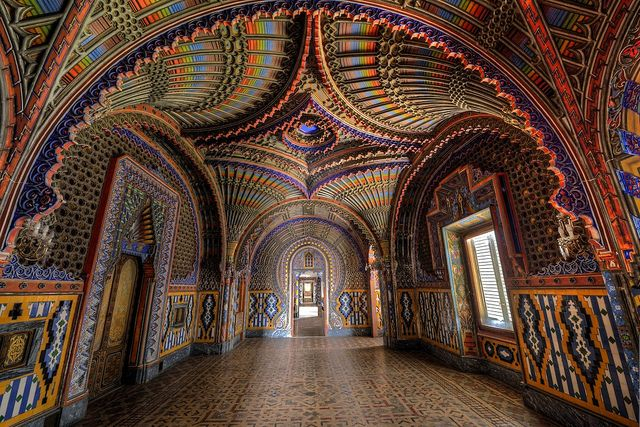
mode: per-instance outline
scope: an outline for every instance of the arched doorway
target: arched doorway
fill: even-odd
[[[105,276],[103,290],[98,311],[88,381],[89,397],[93,399],[104,396],[124,383],[137,381],[137,371],[142,361],[144,336],[147,325],[147,312],[150,300],[152,279],[155,275],[153,263],[157,246],[153,221],[153,207],[151,198],[145,198],[137,213],[126,227],[122,236],[118,253],[114,255],[114,261],[109,273]]]
[[[292,336],[322,336],[326,335],[327,282],[326,263],[324,256],[320,251],[312,247],[303,247],[293,254],[290,261],[290,268],[291,274],[290,283],[292,310]]]

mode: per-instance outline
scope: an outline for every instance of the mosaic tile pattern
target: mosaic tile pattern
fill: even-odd
[[[560,397],[624,425],[638,426],[638,400],[634,392],[632,371],[624,356],[620,334],[614,326],[613,309],[604,289],[591,290],[571,290],[569,295],[555,290],[514,290],[514,300],[520,320],[518,328],[521,339],[520,350],[522,355],[526,382],[532,386]]]
[[[537,426],[550,425],[549,421],[525,407],[515,390],[484,376],[464,373],[447,368],[431,360],[421,353],[393,351],[383,348],[381,339],[358,337],[339,338],[247,339],[233,352],[220,356],[199,356],[190,358],[147,384],[127,387],[115,396],[90,404],[88,416],[81,424],[86,426],[107,425],[287,425],[380,425]]]

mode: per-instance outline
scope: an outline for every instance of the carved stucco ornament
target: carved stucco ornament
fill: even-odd
[[[590,252],[590,247],[588,242],[584,235],[584,227],[581,220],[572,221],[570,217],[561,213],[560,212],[557,216],[559,238],[557,240],[561,255],[565,261],[583,255],[588,255]]]

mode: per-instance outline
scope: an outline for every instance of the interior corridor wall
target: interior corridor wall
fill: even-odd
[[[575,237],[569,258],[563,259],[558,243],[562,226],[567,220],[548,202],[558,187],[558,178],[549,168],[549,157],[527,138],[514,141],[487,134],[475,138],[467,145],[453,149],[447,162],[434,158],[434,170],[425,173],[423,197],[416,215],[413,260],[398,256],[396,302],[399,340],[420,339],[447,361],[463,367],[478,366],[476,361],[485,360],[484,370],[516,385],[522,379],[528,388],[547,394],[596,414],[626,425],[636,425],[638,420],[637,371],[633,370],[633,360],[628,360],[628,337],[621,336],[615,324],[619,309],[609,298],[605,281],[588,240],[589,234],[583,222],[573,222]],[[477,304],[461,242],[455,234],[443,233],[443,229],[456,221],[487,208],[492,212],[514,325],[514,332],[492,330],[479,324]],[[565,411],[551,400],[545,403],[548,411]]]
[[[199,300],[196,292],[201,254],[200,220],[191,184],[177,165],[160,146],[159,141],[130,125],[129,120],[119,116],[109,116],[80,131],[65,156],[63,166],[53,175],[51,188],[58,192],[62,204],[52,213],[41,218],[37,225],[27,221],[17,237],[15,249],[0,278],[3,290],[0,300],[0,332],[16,337],[15,358],[26,357],[27,363],[15,369],[5,370],[0,376],[0,421],[11,425],[37,416],[70,401],[85,398],[95,313],[101,302],[99,274],[107,273],[117,254],[125,253],[143,259],[156,256],[153,295],[153,309],[143,330],[147,333],[147,356],[144,364],[154,367],[145,375],[152,377],[163,361],[166,368],[174,359],[188,354],[196,333],[203,335],[202,327],[196,330],[197,317],[201,315],[206,330],[215,320],[215,314],[209,318],[199,307],[208,307],[205,294]],[[155,247],[122,238],[145,199],[153,205],[153,230],[155,234]],[[52,193],[34,187],[33,198],[16,207],[14,218],[25,215]],[[101,218],[110,216],[109,208],[120,223],[102,223],[104,228],[100,230]],[[185,308],[185,318],[175,323],[176,307]],[[110,254],[101,258],[99,252],[108,246]],[[41,173],[36,163],[31,173],[35,176]],[[109,187],[114,191],[111,195],[102,191]],[[113,200],[112,207],[106,201],[108,196]]]

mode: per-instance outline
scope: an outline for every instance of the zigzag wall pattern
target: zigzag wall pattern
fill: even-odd
[[[364,326],[369,326],[369,307],[368,294],[366,291],[358,290],[344,290],[337,299],[338,310],[343,317],[343,324],[345,327]]]
[[[271,292],[249,292],[249,298],[248,329],[274,329],[274,321],[282,309],[280,300],[276,294]]]
[[[161,352],[162,356],[179,349],[189,344],[193,339],[193,333],[195,322],[195,316],[196,308],[194,304],[195,296],[193,293],[170,293],[167,295],[165,308]]]
[[[557,290],[513,290],[512,295],[519,319],[520,351],[523,356],[526,383],[535,387],[568,400],[627,425],[636,425],[638,418],[638,401],[632,385],[631,373],[626,364],[608,296],[605,290],[576,290],[568,293]]]
[[[421,338],[432,344],[439,346],[456,353],[460,351],[460,340],[456,323],[456,318],[451,299],[451,292],[447,289],[422,289],[417,289],[420,322]]]
[[[0,423],[15,424],[47,411],[56,406],[62,388],[64,368],[68,360],[79,295],[16,295],[3,297],[0,303],[0,333],[23,331],[32,333],[31,343],[24,343],[33,347],[29,356],[30,360],[25,369],[13,369],[5,373],[0,381]]]

